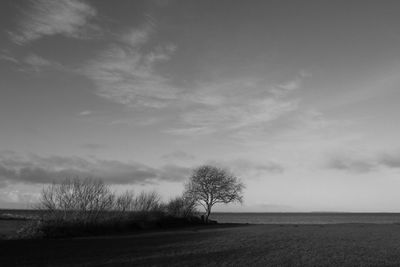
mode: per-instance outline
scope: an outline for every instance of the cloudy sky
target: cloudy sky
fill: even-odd
[[[48,183],[71,175],[101,177],[117,190],[132,188],[136,191],[156,189],[167,199],[179,194],[192,168],[204,163],[212,163],[229,168],[246,183],[244,206],[221,206],[219,210],[232,211],[400,211],[400,74],[400,1],[245,1],[159,1],[10,0],[0,2],[0,207],[25,207],[34,201],[42,187]]]

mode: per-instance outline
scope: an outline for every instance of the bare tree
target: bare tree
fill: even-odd
[[[127,212],[148,212],[153,211],[160,210],[162,205],[161,200],[161,196],[155,191],[148,192],[142,191],[139,195],[135,196],[133,191],[126,191],[126,192],[116,197],[114,210],[124,213]]]
[[[167,214],[172,215],[170,216],[186,218],[193,216],[196,212],[196,200],[193,198],[189,196],[184,194],[184,195],[176,197],[172,199],[166,204],[166,208]]]
[[[133,211],[143,212],[147,212],[160,210],[161,206],[161,197],[158,193],[154,191],[150,192],[145,192],[143,191],[134,199],[132,207]]]
[[[132,191],[125,191],[124,193],[116,197],[115,204],[115,210],[123,213],[128,211],[132,211],[134,203],[134,192]]]
[[[39,202],[38,208],[46,212],[46,214],[56,219],[63,220],[69,220],[90,221],[97,220],[102,213],[109,210],[113,207],[115,196],[104,182],[98,179],[87,178],[85,179],[74,178],[72,179],[66,179],[59,184],[54,183],[46,188],[43,189]]]
[[[242,192],[244,188],[244,184],[235,176],[228,171],[224,169],[209,165],[204,165],[195,169],[187,184],[185,185],[186,189],[185,193],[193,198],[200,205],[205,208],[205,220],[207,223],[213,206],[218,203],[223,203],[225,204],[233,202],[238,202],[242,203],[243,199]]]

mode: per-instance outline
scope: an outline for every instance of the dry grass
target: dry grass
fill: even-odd
[[[7,238],[11,236],[15,236],[17,233],[19,229],[20,229],[28,223],[30,221],[24,220],[13,220],[9,219],[5,220],[4,219],[0,219],[0,239]]]
[[[2,251],[2,266],[10,265],[37,266],[168,266],[400,266],[400,225],[347,224],[339,225],[257,225],[234,227],[220,226],[212,226],[194,227],[189,229],[164,232],[154,232],[120,236],[48,240],[16,240],[0,241],[0,251]]]

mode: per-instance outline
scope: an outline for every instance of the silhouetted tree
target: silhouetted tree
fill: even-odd
[[[208,222],[212,207],[217,203],[223,203],[225,204],[233,202],[238,202],[242,203],[243,198],[242,193],[244,185],[238,178],[228,171],[224,169],[209,165],[204,165],[195,169],[187,184],[185,186],[185,194],[190,196],[200,205],[204,207],[205,211],[205,221]]]
[[[96,221],[103,213],[113,208],[115,196],[107,185],[102,180],[90,178],[81,179],[77,178],[67,179],[58,184],[54,183],[43,189],[39,201],[37,208],[41,210],[46,211],[46,215],[50,215],[53,219],[64,220],[76,220],[88,222],[89,221]]]
[[[132,210],[134,211],[143,212],[147,212],[156,211],[160,210],[162,205],[161,202],[161,197],[156,191],[146,192],[142,191],[134,200]]]
[[[166,208],[167,214],[168,214],[175,217],[179,217],[188,218],[192,216],[196,213],[196,200],[190,196],[186,194],[187,195],[183,194],[182,196],[176,197],[172,199],[166,204]]]

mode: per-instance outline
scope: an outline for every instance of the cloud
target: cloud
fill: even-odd
[[[173,85],[171,80],[160,73],[157,68],[158,64],[169,61],[177,49],[174,45],[155,45],[151,37],[155,31],[154,23],[146,23],[141,27],[137,27],[120,35],[108,48],[100,52],[97,57],[88,62],[83,68],[84,75],[92,81],[95,87],[95,94],[101,97],[129,107],[142,108],[150,108],[161,111],[170,108],[167,113],[158,113],[159,117],[168,116],[175,112],[179,112],[163,132],[174,135],[189,136],[197,136],[217,133],[237,133],[256,128],[260,129],[285,115],[298,109],[299,99],[288,99],[287,95],[292,91],[299,89],[304,78],[309,77],[309,73],[301,72],[293,78],[287,81],[272,84],[264,79],[259,79],[248,77],[229,79],[228,78],[210,82],[201,82],[183,87]],[[115,120],[112,124],[131,124],[126,120]]]
[[[15,64],[19,64],[19,60],[12,55],[11,55],[9,51],[5,50],[2,50],[0,54],[0,60],[2,61],[11,62]]]
[[[258,101],[254,101],[252,105],[245,104],[231,105],[226,105],[212,109],[205,108],[186,113],[182,117],[184,123],[187,124],[199,127],[211,128],[217,130],[222,127],[233,130],[251,125],[268,122],[276,119],[285,113],[295,110],[297,106],[296,102],[281,102],[271,98],[269,99],[263,99]]]
[[[232,160],[225,161],[217,160],[212,160],[205,163],[215,166],[220,167],[229,171],[241,178],[245,179],[251,177],[260,177],[272,174],[282,174],[285,170],[284,166],[276,162],[270,160],[258,161],[252,161],[247,159],[241,158]]]
[[[266,127],[270,123],[298,109],[299,99],[288,99],[287,95],[292,91],[299,89],[304,78],[311,76],[303,71],[290,80],[284,82],[272,84],[264,79],[257,79],[249,77],[230,79],[223,79],[212,82],[202,82],[182,88],[172,85],[172,81],[160,73],[156,68],[159,63],[169,61],[176,50],[175,45],[153,45],[151,38],[155,29],[154,25],[148,23],[141,27],[137,27],[120,35],[108,48],[100,52],[97,57],[88,62],[83,68],[83,72],[93,83],[95,87],[95,92],[98,96],[129,107],[142,108],[152,108],[156,110],[171,109],[167,112],[159,115],[163,117],[179,111],[168,129],[164,129],[163,132],[174,135],[189,136],[207,135],[217,133],[232,134]],[[127,120],[115,120],[112,124],[126,124]]]
[[[159,108],[164,107],[177,98],[178,90],[174,87],[169,85],[169,80],[155,71],[155,67],[158,63],[169,60],[176,48],[172,45],[158,45],[144,52],[143,45],[147,43],[152,30],[151,26],[145,26],[122,35],[119,40],[112,45],[107,49],[99,54],[98,58],[91,61],[85,66],[84,71],[85,75],[94,82],[96,89],[96,95],[124,105],[138,107],[146,107]]]
[[[168,164],[168,165],[163,166],[160,173],[160,179],[162,180],[174,182],[181,182],[187,179],[190,175],[192,171],[192,169],[190,168],[177,166],[175,165]]]
[[[240,79],[232,81],[209,84],[202,84],[193,92],[186,95],[187,107],[187,111],[182,113],[180,117],[180,124],[173,128],[166,130],[167,133],[179,135],[200,135],[211,134],[217,132],[238,132],[239,130],[257,127],[263,127],[269,123],[289,113],[298,109],[298,100],[290,100],[285,98],[286,93],[282,92],[279,96],[275,95],[273,91],[280,90],[284,90],[273,86],[269,86],[263,81],[248,79]]]
[[[296,90],[301,88],[302,85],[304,80],[305,79],[312,76],[312,74],[308,72],[304,71],[300,71],[298,75],[294,78],[290,80],[286,81],[283,82],[275,86],[274,87],[271,91],[277,96],[281,96],[287,94],[288,92]]]
[[[86,149],[93,150],[98,150],[106,148],[107,146],[103,144],[92,143],[88,143],[86,144],[82,144],[81,147]]]
[[[94,112],[90,110],[86,110],[81,112],[80,111],[79,115],[84,116],[85,116],[89,115],[93,113]]]
[[[283,173],[285,168],[281,165],[275,162],[267,160],[264,160],[266,161],[261,163],[259,162],[254,162],[244,159],[237,159],[229,162],[225,163],[225,165],[229,166],[232,171],[237,174],[242,176],[246,176],[250,174],[257,176],[264,175],[270,173]]]
[[[364,173],[369,172],[376,169],[377,165],[375,161],[371,161],[346,157],[335,157],[330,159],[327,165],[328,168],[346,171],[361,173]]]
[[[179,150],[166,154],[162,155],[161,158],[165,160],[179,160],[188,161],[193,160],[196,158],[195,156],[180,150]]]
[[[364,173],[374,171],[380,168],[389,168],[391,169],[400,168],[400,153],[396,152],[387,152],[383,153],[377,152],[373,155],[367,155],[363,156],[357,155],[349,155],[349,153],[345,153],[341,155],[337,155],[330,157],[327,164],[328,168],[347,171]]]
[[[279,85],[278,87],[283,89],[291,91],[300,88],[300,84],[299,80],[292,80],[294,81],[290,81]]]
[[[0,60],[14,63],[17,67],[18,71],[29,72],[33,71],[38,72],[45,70],[71,71],[70,69],[59,63],[55,61],[47,59],[37,54],[31,53],[25,56],[21,56],[17,57],[12,55],[7,51],[3,51],[0,55]]]
[[[31,155],[27,157],[22,157],[18,155],[13,155],[5,154],[0,156],[0,182],[13,183],[45,184],[64,179],[68,177],[94,177],[103,179],[106,182],[112,184],[140,184],[155,183],[159,181],[172,181],[174,182],[183,180],[189,169],[173,165],[167,165],[159,168],[155,168],[136,162],[122,162],[114,160],[86,159],[79,157],[73,157],[51,156],[46,157],[35,155]]]
[[[140,118],[139,117],[131,118],[133,117],[117,119],[111,121],[110,124],[111,125],[118,125],[137,126],[146,126],[153,125],[161,121],[160,117],[154,117],[146,116],[148,117],[144,117]]]
[[[17,208],[31,208],[31,205],[38,202],[37,201],[40,195],[36,192],[24,192],[20,190],[16,189],[12,189],[14,190],[1,190],[0,193],[0,203],[2,204],[6,204],[9,206],[13,207],[14,205],[9,205],[12,204],[20,204],[14,206]]]
[[[187,136],[198,136],[210,134],[215,132],[215,129],[214,129],[207,127],[186,127],[184,128],[174,128],[165,130],[164,132],[170,134],[174,135]]]
[[[257,164],[253,166],[253,169],[259,172],[279,173],[283,173],[284,171],[284,167],[281,165],[274,162],[266,162],[262,164]]]
[[[391,168],[400,168],[400,153],[396,152],[392,153],[389,153],[391,154],[386,153],[380,156],[380,160],[379,161],[381,165]]]
[[[143,28],[139,29],[132,29],[127,33],[123,35],[122,35],[120,39],[125,43],[131,47],[136,48],[134,47],[139,47],[144,44],[148,42],[150,35],[152,31],[152,27],[149,25],[145,25]]]
[[[86,38],[90,31],[95,27],[88,22],[96,15],[96,11],[92,6],[81,0],[60,0],[56,1],[52,0],[37,0],[35,1],[30,1],[30,7],[23,13],[23,17],[16,32],[11,34],[12,40],[18,44],[24,44],[41,38],[45,36],[49,36],[59,34],[73,38]]]
[[[49,60],[35,54],[30,54],[24,58],[23,61],[26,65],[35,71],[38,72],[44,69],[57,69],[61,70],[65,68],[60,64],[56,62]]]

